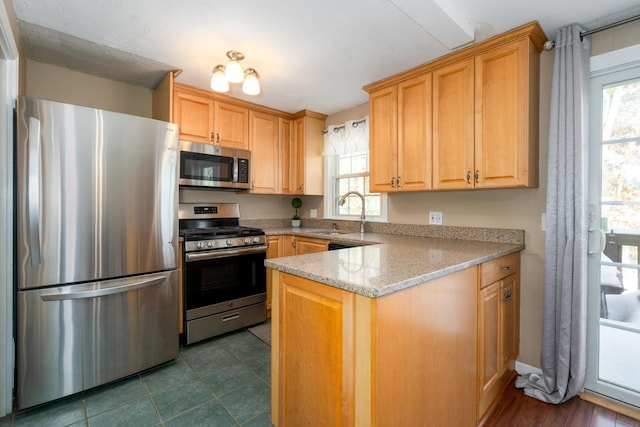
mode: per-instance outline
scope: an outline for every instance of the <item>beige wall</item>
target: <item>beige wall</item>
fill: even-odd
[[[74,71],[66,68],[29,60],[26,60],[26,95],[39,98],[120,112],[145,117],[151,117],[152,93],[149,89],[86,74]]]

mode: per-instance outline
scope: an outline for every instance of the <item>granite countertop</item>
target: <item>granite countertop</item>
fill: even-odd
[[[279,228],[277,229],[265,229],[266,235],[290,234],[324,239],[339,242],[362,242],[365,246],[302,255],[267,259],[264,264],[270,268],[373,298],[384,296],[421,283],[524,249],[524,243],[499,243],[482,241],[410,236],[380,233],[363,233],[319,234],[317,229],[293,228]]]

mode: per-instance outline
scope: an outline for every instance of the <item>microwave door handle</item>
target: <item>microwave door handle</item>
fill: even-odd
[[[29,244],[31,256],[31,264],[35,267],[41,264],[40,231],[40,187],[41,183],[40,174],[40,137],[41,133],[40,122],[37,118],[29,117],[28,142],[28,185],[27,204],[29,239]]]
[[[237,155],[233,157],[233,174],[232,181],[233,183],[237,183],[239,178],[239,159]]]

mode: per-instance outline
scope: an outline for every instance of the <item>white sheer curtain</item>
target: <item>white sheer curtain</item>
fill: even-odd
[[[369,152],[369,117],[367,116],[358,120],[351,120],[346,122],[342,125],[329,125],[324,136],[323,156],[338,155]]]
[[[590,42],[588,38],[581,40],[579,26],[573,25],[559,30],[557,37],[552,80],[548,161],[548,182],[546,207],[547,225],[545,248],[545,276],[543,310],[543,332],[541,357],[542,375],[532,374],[518,378],[516,386],[524,389],[525,394],[550,403],[561,403],[580,393],[584,385],[586,374],[586,298],[587,232],[588,138],[587,131]]]

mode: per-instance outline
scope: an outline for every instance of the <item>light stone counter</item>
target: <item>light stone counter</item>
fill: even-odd
[[[325,239],[340,242],[362,242],[364,246],[311,254],[268,259],[264,262],[267,267],[366,296],[374,298],[384,296],[469,267],[524,249],[524,243],[500,243],[470,240],[462,240],[375,233],[353,233],[332,235],[318,234],[316,229],[276,228],[264,230],[269,235],[288,234]]]

